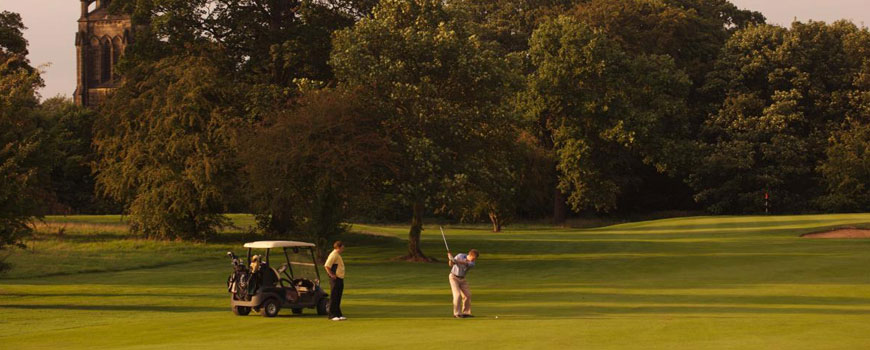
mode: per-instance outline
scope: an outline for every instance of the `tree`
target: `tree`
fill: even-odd
[[[667,129],[685,113],[685,98],[689,84],[688,77],[675,67],[673,60],[666,56],[648,55],[629,55],[604,34],[570,17],[563,16],[541,25],[533,35],[529,52],[536,70],[529,78],[527,90],[521,96],[527,119],[542,127],[538,131],[541,138],[550,140],[556,159],[559,176],[559,189],[569,194],[568,201],[575,210],[590,208],[600,211],[614,210],[620,192],[637,179],[631,170],[645,163],[654,165],[662,171],[669,167],[667,153],[676,147],[665,135],[676,131]]]
[[[667,157],[668,168],[662,171],[651,164],[643,164],[642,159],[631,160],[632,182],[626,182],[619,200],[619,210],[645,209],[651,204],[662,209],[694,207],[689,186],[682,181],[691,172],[698,153],[691,141],[698,133],[709,112],[710,103],[719,102],[700,91],[708,72],[712,70],[715,58],[729,37],[737,30],[754,23],[764,23],[764,17],[756,12],[740,10],[727,0],[706,1],[688,0],[590,0],[578,3],[569,13],[578,20],[603,33],[618,44],[625,53],[668,56],[673,59],[677,69],[686,73],[692,82],[686,101],[687,108],[685,115],[664,121],[669,124],[671,132],[661,136],[669,138],[670,150],[660,155]]]
[[[656,1],[652,0],[593,0],[581,1],[559,0],[514,0],[492,1],[462,0],[452,3],[469,17],[475,31],[482,39],[497,42],[504,52],[511,53],[523,62],[522,70],[527,73],[534,71],[533,65],[529,64],[526,53],[532,33],[541,23],[561,13],[565,13],[603,33],[616,42],[626,53],[671,56],[678,68],[688,73],[693,84],[688,101],[689,110],[684,118],[669,120],[680,133],[671,134],[671,144],[681,144],[670,149],[670,167],[663,173],[641,160],[632,161],[637,174],[645,174],[632,185],[631,193],[641,193],[652,183],[667,183],[672,187],[661,190],[669,193],[686,193],[686,199],[690,199],[688,188],[677,179],[687,174],[693,152],[685,140],[697,134],[710,102],[697,92],[718,51],[734,30],[765,19],[759,13],[741,10],[726,0],[707,1],[687,0]],[[566,195],[556,187],[552,193],[554,222],[561,223],[567,218]],[[552,135],[547,135],[543,125],[533,125],[533,133],[539,136],[537,149],[552,149]],[[556,171],[551,171],[554,179],[543,182],[555,184]],[[548,168],[555,169],[555,158]],[[631,202],[627,197],[620,201]]]
[[[795,23],[790,30],[772,26],[752,26],[736,33],[726,44],[704,89],[721,101],[705,124],[700,163],[690,180],[696,192],[696,199],[715,213],[756,213],[765,211],[765,194],[769,195],[774,210],[780,212],[796,212],[812,208],[815,198],[823,194],[822,178],[815,168],[824,159],[829,137],[852,114],[849,99],[857,73],[867,58],[867,47],[870,42],[867,31],[847,22],[837,22],[831,25],[820,22]]]
[[[385,113],[384,128],[390,131],[394,151],[401,166],[394,177],[388,181],[393,191],[412,210],[408,260],[429,260],[419,247],[425,209],[442,207],[447,185],[466,175],[474,182],[479,181],[476,165],[483,164],[491,145],[488,141],[499,139],[511,121],[502,104],[511,80],[506,62],[496,55],[495,51],[480,41],[439,0],[384,0],[376,7],[372,18],[363,19],[353,27],[337,32],[334,37],[334,48],[330,62],[339,81],[348,86],[359,86]]]
[[[23,32],[26,28],[23,23],[20,15],[16,13],[5,11],[0,12],[0,49],[4,55],[18,55],[23,61],[28,54],[27,45],[27,40],[23,37]],[[26,61],[18,63],[28,63]]]
[[[470,30],[482,41],[492,43],[499,53],[508,57],[512,68],[518,76],[526,75],[533,70],[527,53],[532,32],[544,21],[570,9],[583,1],[573,0],[456,0],[449,4],[469,25]],[[517,178],[527,178],[549,172],[553,177],[527,187],[504,188],[515,193],[512,195],[501,194],[481,196],[486,192],[479,191],[467,194],[480,200],[471,202],[477,204],[463,210],[461,216],[474,218],[484,214],[491,217],[489,208],[501,207],[502,215],[510,215],[513,211],[535,212],[535,216],[554,214],[555,222],[563,222],[568,212],[564,196],[558,189],[541,192],[541,186],[554,183],[554,162],[551,155],[547,155],[542,162],[532,162],[513,170],[520,171],[512,174]],[[535,144],[524,143],[526,146],[538,149],[549,149],[547,141],[542,139]],[[551,213],[536,213],[546,201],[554,204]],[[532,196],[516,198],[521,193]],[[521,111],[514,109],[514,113],[521,114]],[[499,223],[493,222],[494,227],[499,227]],[[533,164],[541,168],[529,167]],[[494,201],[495,196],[501,200]]]
[[[457,0],[449,2],[451,6],[464,16],[470,25],[471,29],[483,41],[495,42],[502,53],[517,53],[526,51],[533,31],[548,17],[555,16],[571,8],[577,3],[582,1],[572,0]]]
[[[167,58],[128,73],[123,84],[106,104],[97,120],[94,142],[100,157],[96,164],[98,190],[111,198],[126,204],[133,231],[148,237],[167,239],[182,238],[205,240],[227,221],[222,214],[225,209],[226,194],[237,187],[235,144],[237,130],[242,121],[237,108],[239,88],[226,79],[226,75],[208,58],[192,56]]]
[[[20,245],[21,239],[31,233],[30,222],[43,214],[42,205],[49,198],[47,169],[51,161],[51,149],[47,148],[47,134],[43,120],[37,115],[38,100],[37,89],[42,86],[42,81],[37,71],[31,68],[25,56],[27,43],[22,34],[24,27],[19,15],[5,11],[0,13],[0,178],[4,179],[0,183],[0,251],[11,245]],[[8,266],[0,262],[0,271],[5,270]]]
[[[677,67],[683,69],[698,86],[702,85],[705,74],[712,69],[712,64],[721,48],[734,31],[744,28],[751,24],[764,23],[764,17],[759,13],[739,9],[727,0],[668,0],[664,1],[652,0],[591,0],[581,3],[573,10],[573,14],[578,20],[602,31],[618,43],[626,52],[639,52],[647,54],[667,55],[673,58]]]
[[[870,125],[865,118],[860,122],[851,122],[848,127],[835,133],[830,140],[830,144],[826,150],[826,158],[819,167],[822,176],[828,192],[819,198],[819,203],[822,208],[836,212],[852,211],[865,212],[870,209],[870,190],[867,186],[870,182]]]
[[[118,213],[119,205],[96,195],[95,182],[91,165],[96,159],[96,155],[92,148],[94,121],[97,115],[94,111],[75,105],[69,98],[55,97],[44,100],[36,111],[47,124],[46,128],[50,138],[50,147],[56,151],[50,168],[51,180],[51,189],[54,198],[49,209],[52,214],[79,214]]]
[[[527,217],[545,216],[547,212],[546,206],[551,199],[543,189],[550,188],[545,186],[550,177],[549,169],[552,163],[548,154],[537,147],[537,142],[532,135],[520,130],[515,131],[501,133],[502,139],[490,139],[491,146],[484,164],[477,165],[477,175],[474,180],[468,176],[459,176],[446,184],[447,194],[443,199],[444,206],[436,211],[456,216],[462,221],[477,221],[483,219],[489,220],[492,226],[492,232],[501,232],[503,227],[519,215]],[[537,212],[528,212],[529,208],[537,209]]]
[[[126,82],[112,97],[98,128],[97,141],[101,158],[97,163],[99,186],[102,192],[127,204],[139,232],[157,237],[205,238],[224,222],[220,212],[228,207],[247,210],[249,203],[241,203],[242,192],[229,174],[237,169],[237,133],[247,129],[242,127],[270,118],[272,114],[287,115],[285,101],[303,92],[306,86],[321,86],[332,78],[332,70],[327,64],[333,30],[351,25],[371,9],[372,0],[291,1],[287,0],[184,0],[115,0],[109,10],[132,14],[136,36],[119,65]],[[160,147],[171,147],[168,154],[157,154]],[[278,215],[266,215],[273,221],[286,221]],[[192,65],[189,69],[182,67],[173,68],[171,64]],[[160,140],[148,135],[163,135]]]
[[[294,101],[289,109],[280,108],[268,118],[243,134],[240,156],[247,179],[250,200],[266,231],[279,236],[295,235],[316,243],[323,258],[334,236],[346,230],[345,220],[372,197],[387,172],[393,167],[387,138],[380,126],[379,114],[355,92],[338,89],[325,89],[308,92]]]
[[[823,209],[836,212],[851,211],[867,211],[870,207],[870,191],[867,186],[870,181],[870,166],[868,162],[870,150],[870,59],[865,59],[860,71],[854,76],[853,89],[848,95],[851,108],[842,126],[835,129],[829,139],[824,158],[818,168],[827,189],[826,193],[818,199],[819,206]],[[844,39],[845,45],[859,50],[863,54],[867,54],[868,47],[862,44],[870,34],[866,29],[857,34]]]
[[[47,196],[44,186],[46,177],[43,168],[46,160],[42,152],[45,142],[45,133],[36,120],[34,110],[36,106],[35,89],[41,83],[37,74],[28,72],[22,68],[10,68],[21,63],[10,59],[0,64],[0,176],[4,179],[0,184],[0,251],[10,245],[20,245],[20,239],[32,233],[29,224],[34,218],[42,215],[41,204]],[[0,260],[0,272],[7,267]]]
[[[372,8],[371,0],[333,0],[327,1],[297,0],[117,0],[111,4],[113,10],[132,14],[140,34],[129,51],[128,58],[136,62],[147,59],[183,54],[200,45],[221,48],[220,58],[231,64],[239,74],[238,78],[253,84],[271,84],[286,88],[295,88],[294,79],[307,79],[325,81],[332,79],[332,72],[327,62],[331,48],[331,32],[350,26],[359,16],[363,16]]]

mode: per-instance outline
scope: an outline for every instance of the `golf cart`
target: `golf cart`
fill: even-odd
[[[275,317],[282,308],[290,308],[294,314],[301,314],[304,308],[316,308],[318,315],[326,315],[328,311],[328,295],[321,289],[319,274],[314,254],[315,245],[311,243],[291,241],[259,241],[247,243],[243,247],[248,248],[246,264],[231,251],[226,254],[232,258],[234,272],[227,279],[227,289],[231,296],[231,306],[234,314],[242,316],[247,315],[253,310],[266,317]],[[274,268],[270,261],[272,250],[283,254],[286,260],[280,267]],[[264,255],[252,255],[254,249],[265,249]]]

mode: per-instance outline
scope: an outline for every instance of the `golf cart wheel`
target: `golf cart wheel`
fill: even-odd
[[[329,299],[328,297],[324,297],[319,300],[317,304],[317,311],[318,315],[327,315],[329,311]]]
[[[303,309],[301,308],[293,308],[291,309],[293,314],[301,314],[303,313]]]
[[[273,298],[269,298],[262,306],[260,312],[262,316],[267,317],[273,317],[277,316],[280,310],[280,306],[279,301]]]
[[[232,309],[233,314],[237,315],[238,316],[244,316],[248,315],[251,311],[251,307],[233,306]]]

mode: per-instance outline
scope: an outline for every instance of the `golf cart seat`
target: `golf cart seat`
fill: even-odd
[[[293,282],[293,286],[296,288],[297,292],[301,294],[313,291],[315,286],[313,282],[307,279],[295,279]]]
[[[270,286],[268,287],[274,286],[279,283],[280,277],[279,273],[275,269],[270,267],[265,268],[261,269],[262,275],[262,285],[265,286]]]

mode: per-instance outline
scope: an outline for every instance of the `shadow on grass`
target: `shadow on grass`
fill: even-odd
[[[53,241],[69,243],[83,243],[106,242],[126,240],[145,240],[140,237],[131,234],[112,232],[80,233],[66,233],[62,235],[40,232],[31,237],[31,241],[44,242]]]
[[[254,232],[228,231],[223,231],[210,236],[207,241],[210,244],[240,244],[240,249],[242,243],[249,242],[267,240],[271,240],[274,238],[270,238],[258,233]]]
[[[513,304],[509,302],[498,303],[504,306],[492,306],[495,301],[487,300],[473,307],[478,316],[485,315],[515,318],[555,319],[564,318],[621,317],[640,314],[645,315],[655,314],[668,315],[716,317],[733,316],[739,314],[768,315],[786,315],[799,314],[822,315],[870,315],[870,304],[855,305],[843,300],[802,300],[806,303],[787,305],[763,302],[758,300],[735,300],[712,305],[679,305],[693,302],[679,295],[671,295],[676,299],[670,302],[677,305],[615,305],[580,305],[555,302],[544,305],[533,305]],[[353,305],[345,307],[348,317],[365,319],[418,318],[449,316],[453,306],[447,301],[442,302],[440,306],[424,305],[403,307],[396,305]],[[788,297],[776,302],[796,301]],[[603,301],[604,303],[619,304],[619,301]],[[727,305],[732,302],[740,303],[733,305]]]
[[[149,265],[123,267],[115,268],[109,267],[94,269],[84,269],[73,271],[65,271],[31,275],[0,279],[5,282],[14,281],[22,281],[45,278],[52,277],[67,276],[85,274],[111,273],[142,270],[151,270],[180,265],[184,265],[215,260],[211,257],[203,257],[205,258],[200,258],[183,261],[166,261]]]
[[[61,294],[53,293],[0,293],[0,297],[42,298],[64,298],[69,297],[80,298],[126,298],[131,297],[154,298],[195,298],[226,299],[229,294],[225,293],[205,294],[191,294],[169,293],[117,293],[113,294],[107,293],[65,293]]]
[[[702,315],[706,317],[726,316],[740,314],[773,315],[807,314],[818,315],[870,315],[870,309],[824,308],[799,305],[700,305],[645,305],[631,306],[607,305],[559,305],[553,302],[553,305],[508,305],[495,307],[491,305],[474,306],[479,319],[495,315],[512,319],[523,318],[546,319],[581,318],[656,314],[685,316]],[[452,308],[448,301],[441,305],[411,306],[391,305],[345,305],[348,316],[355,319],[394,319],[417,318],[448,318]],[[226,312],[230,316],[229,307],[187,306],[119,305],[81,305],[59,304],[43,304],[39,305],[0,305],[0,309],[11,310],[54,310],[99,311],[151,312],[181,313],[204,312]],[[295,315],[286,309],[281,311],[279,316],[285,318],[310,318],[325,317],[312,312]]]
[[[229,308],[198,306],[162,306],[140,305],[80,305],[58,304],[41,304],[37,305],[0,305],[0,309],[48,310],[69,310],[92,311],[120,311],[143,312],[160,312],[179,313],[202,312],[228,312]]]
[[[246,232],[233,231],[229,232],[220,232],[208,238],[208,243],[223,244],[240,244],[248,242],[268,240],[292,240],[309,241],[309,239],[291,236],[287,237],[270,237],[254,232]],[[386,235],[381,235],[374,233],[368,233],[355,230],[350,232],[347,232],[336,238],[341,240],[347,244],[358,246],[401,244],[408,244],[402,238]]]
[[[486,303],[499,303],[519,305],[525,303],[546,304],[564,304],[567,309],[585,306],[572,306],[571,304],[583,303],[670,304],[696,304],[703,308],[705,304],[711,307],[721,307],[725,304],[776,307],[839,306],[865,307],[870,313],[870,298],[852,297],[826,297],[783,295],[749,295],[707,294],[703,295],[681,294],[645,294],[566,292],[522,292],[518,293],[478,292],[473,291],[474,300]],[[375,297],[361,297],[350,295],[346,296],[347,300],[356,301],[363,304],[372,303],[381,303],[388,300],[399,306],[403,303],[413,304],[422,302],[428,304],[449,303],[451,296],[448,288],[443,295],[409,293],[385,295],[381,298]]]
[[[655,315],[679,317],[702,317],[706,318],[729,317],[746,317],[741,315],[750,314],[759,316],[764,315],[795,315],[799,314],[820,315],[870,315],[870,310],[825,308],[790,307],[786,308],[743,306],[585,306],[568,308],[561,306],[519,306],[505,307],[477,306],[473,308],[476,319],[492,319],[496,315],[503,319],[556,319],[629,317],[633,315]],[[363,311],[356,307],[347,307],[344,314],[351,319],[382,319],[451,318],[452,305],[446,304],[436,309],[420,309],[416,312],[396,312],[395,307],[369,306]]]
[[[615,227],[608,227],[585,230],[577,233],[606,233],[611,231],[616,232],[642,232],[659,233],[663,231],[668,232],[672,231],[675,234],[690,234],[724,232],[735,233],[733,232],[776,231],[815,230],[848,226],[849,227],[865,227],[870,226],[866,221],[860,220],[794,220],[790,221],[774,221],[698,224],[693,224],[662,226]],[[786,228],[770,229],[777,227],[791,225],[800,225],[805,227],[793,228]],[[844,221],[848,223],[837,223]],[[684,233],[680,231],[690,231]]]
[[[372,245],[379,246],[401,245],[403,246],[407,245],[407,240],[394,236],[381,235],[357,231],[351,231],[341,235],[340,239],[346,244],[357,246],[368,246]]]

